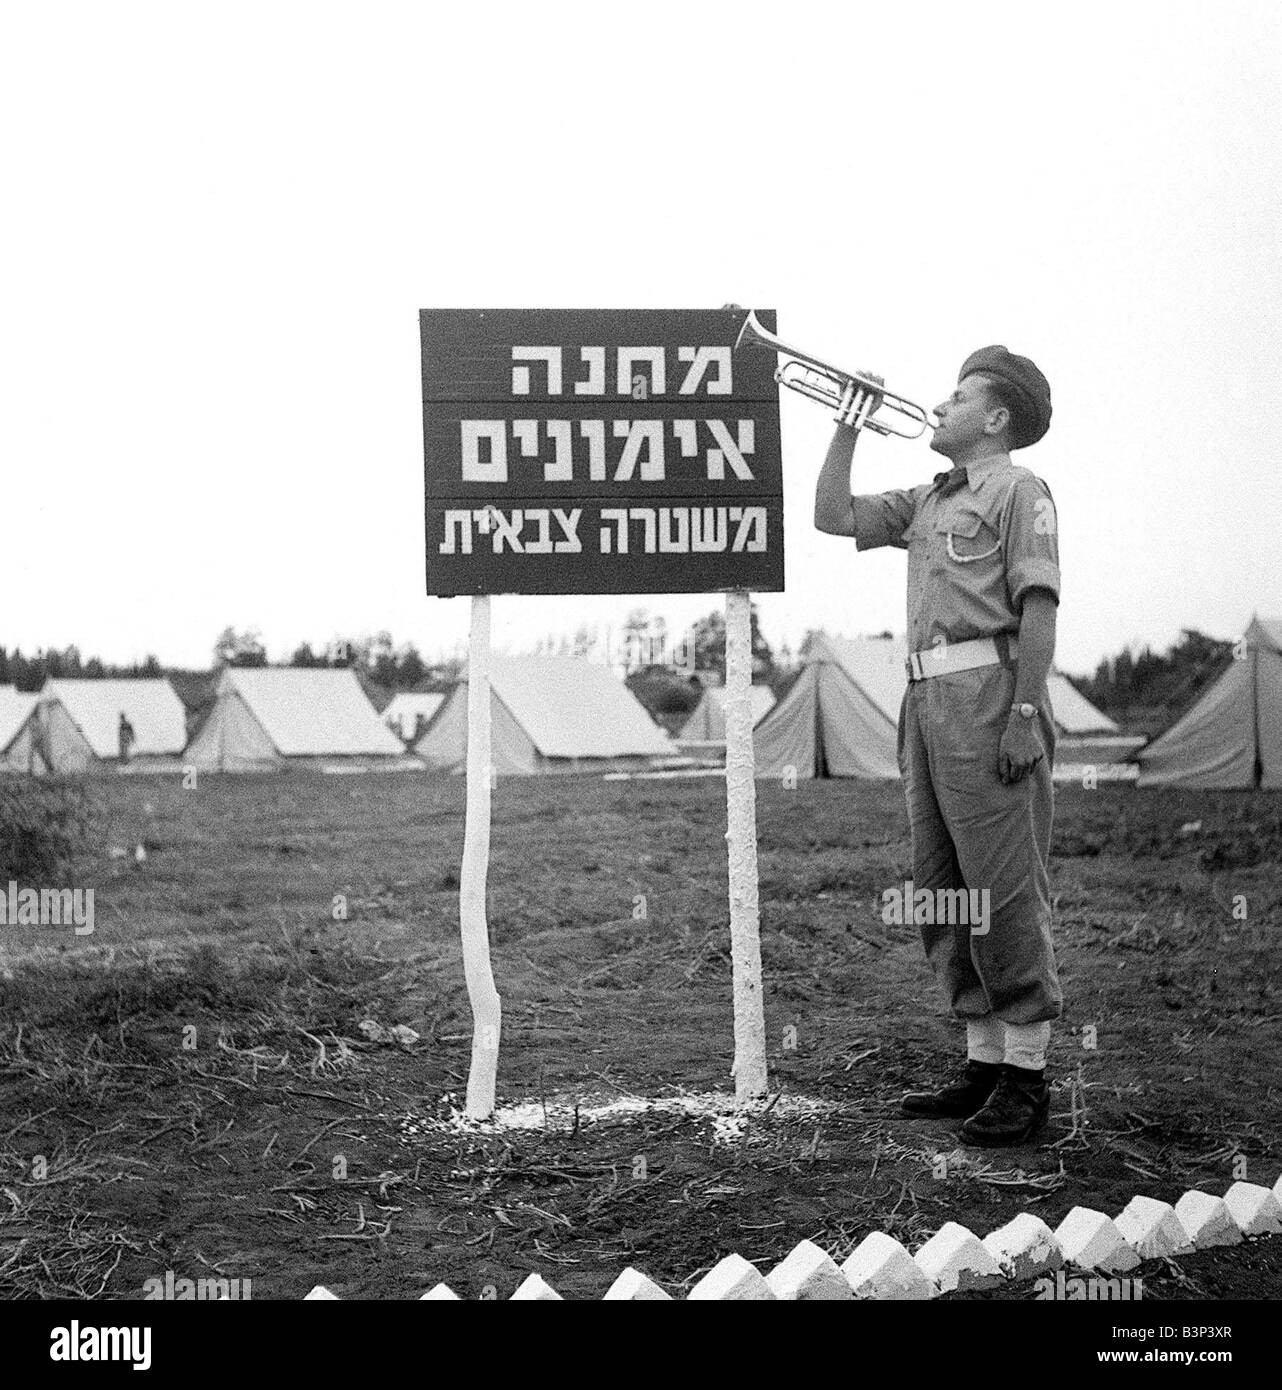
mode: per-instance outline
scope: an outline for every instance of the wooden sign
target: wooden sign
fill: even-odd
[[[427,592],[432,595],[706,592],[721,590],[781,591],[784,583],[782,476],[777,387],[769,354],[732,351],[746,311],[421,310],[421,333],[426,480]],[[759,320],[773,332],[774,312],[757,310]]]

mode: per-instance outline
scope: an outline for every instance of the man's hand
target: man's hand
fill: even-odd
[[[1012,712],[1000,743],[999,752],[999,779],[1008,784],[1021,781],[1045,755],[1039,736],[1034,726],[1035,720],[1025,718],[1020,714]]]
[[[868,419],[882,404],[884,397],[881,393],[867,390],[854,381],[848,381],[835,418],[836,422],[857,430],[861,429]],[[859,375],[880,385],[884,385],[884,379],[878,375],[860,372]]]

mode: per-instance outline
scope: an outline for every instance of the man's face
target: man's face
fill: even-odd
[[[948,399],[935,407],[934,413],[939,423],[932,436],[930,448],[953,460],[970,455],[972,448],[991,433],[987,427],[993,407],[988,395],[984,378],[978,374],[971,374],[961,381]]]

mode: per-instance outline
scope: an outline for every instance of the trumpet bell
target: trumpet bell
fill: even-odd
[[[841,370],[812,355],[783,343],[778,336],[763,327],[753,311],[749,311],[735,342],[735,351],[747,347],[771,351],[789,360],[776,368],[775,379],[779,384],[835,409],[839,407],[849,387],[876,394],[882,398],[878,409],[903,418],[897,420],[868,416],[864,426],[877,433],[911,439],[920,437],[933,424],[926,410],[863,374]]]
[[[779,340],[761,325],[754,311],[749,311],[741,327],[734,346],[734,352],[746,346],[770,347],[778,344]]]

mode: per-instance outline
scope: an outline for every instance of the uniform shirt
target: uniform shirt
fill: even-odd
[[[941,638],[950,643],[1002,634],[1018,635],[1024,594],[1032,587],[1046,589],[1059,599],[1060,578],[1055,507],[1046,484],[1024,467],[1013,464],[1008,453],[996,453],[936,476],[935,482],[910,489],[851,497],[855,539],[858,550],[894,546],[907,549],[907,634],[909,651],[927,650]]]

